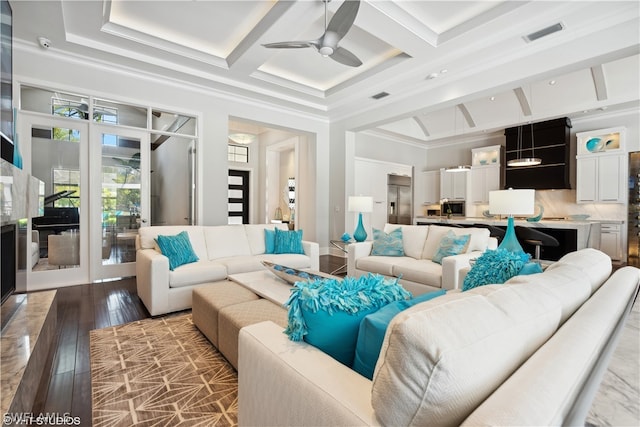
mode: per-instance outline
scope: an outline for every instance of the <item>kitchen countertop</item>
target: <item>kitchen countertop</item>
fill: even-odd
[[[600,245],[600,223],[609,221],[602,221],[586,220],[578,221],[562,219],[543,219],[537,222],[530,222],[525,219],[516,219],[514,222],[516,226],[521,226],[538,228],[561,229],[575,229],[577,232],[577,249],[589,247],[594,247],[598,248]],[[506,218],[501,219],[481,217],[453,217],[449,219],[438,217],[420,217],[418,216],[414,218],[414,224],[421,223],[429,223],[445,225],[448,224],[472,224],[477,223],[495,226],[506,226],[507,222]]]
[[[569,228],[590,227],[593,223],[608,222],[612,221],[600,221],[580,220],[582,221],[559,219],[545,219],[535,222],[530,222],[523,219],[515,219],[515,225],[542,228]],[[466,224],[471,223],[479,223],[497,226],[506,226],[507,218],[500,219],[496,218],[476,217],[453,217],[449,219],[431,216],[433,217],[415,217],[415,222]]]

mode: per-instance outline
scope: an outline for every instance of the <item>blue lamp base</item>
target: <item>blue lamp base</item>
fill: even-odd
[[[511,215],[508,220],[506,232],[504,237],[498,248],[507,250],[513,252],[524,252],[522,248],[517,239],[514,226],[514,219]]]
[[[366,240],[367,236],[367,234],[362,221],[362,213],[359,213],[358,224],[354,232],[353,237],[357,242],[362,242]]]

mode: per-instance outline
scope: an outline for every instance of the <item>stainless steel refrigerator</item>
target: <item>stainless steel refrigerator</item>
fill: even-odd
[[[640,267],[640,239],[639,235],[640,231],[640,152],[633,152],[629,154],[629,192],[628,207],[627,258],[627,264],[633,266]]]
[[[388,174],[387,211],[388,215],[387,222],[391,224],[412,224],[412,180],[410,176]]]

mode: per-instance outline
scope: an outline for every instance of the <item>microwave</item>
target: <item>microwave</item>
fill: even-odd
[[[458,216],[465,217],[465,201],[457,201],[449,201],[445,203],[442,203],[441,207],[441,211],[442,215],[447,215],[450,210],[452,216]]]

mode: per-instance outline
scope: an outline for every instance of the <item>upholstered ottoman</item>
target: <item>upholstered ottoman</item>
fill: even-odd
[[[218,349],[237,370],[238,364],[238,338],[240,329],[245,326],[269,320],[285,328],[288,322],[288,317],[286,309],[266,299],[258,299],[260,300],[246,302],[227,306],[221,309],[219,313],[218,324],[219,342]]]
[[[219,325],[219,313],[225,307],[250,301],[258,300],[260,298],[256,294],[244,287],[232,281],[226,280],[212,283],[206,286],[194,289],[192,296],[192,318],[195,325],[211,342],[215,347],[219,348],[219,339],[218,335]]]

